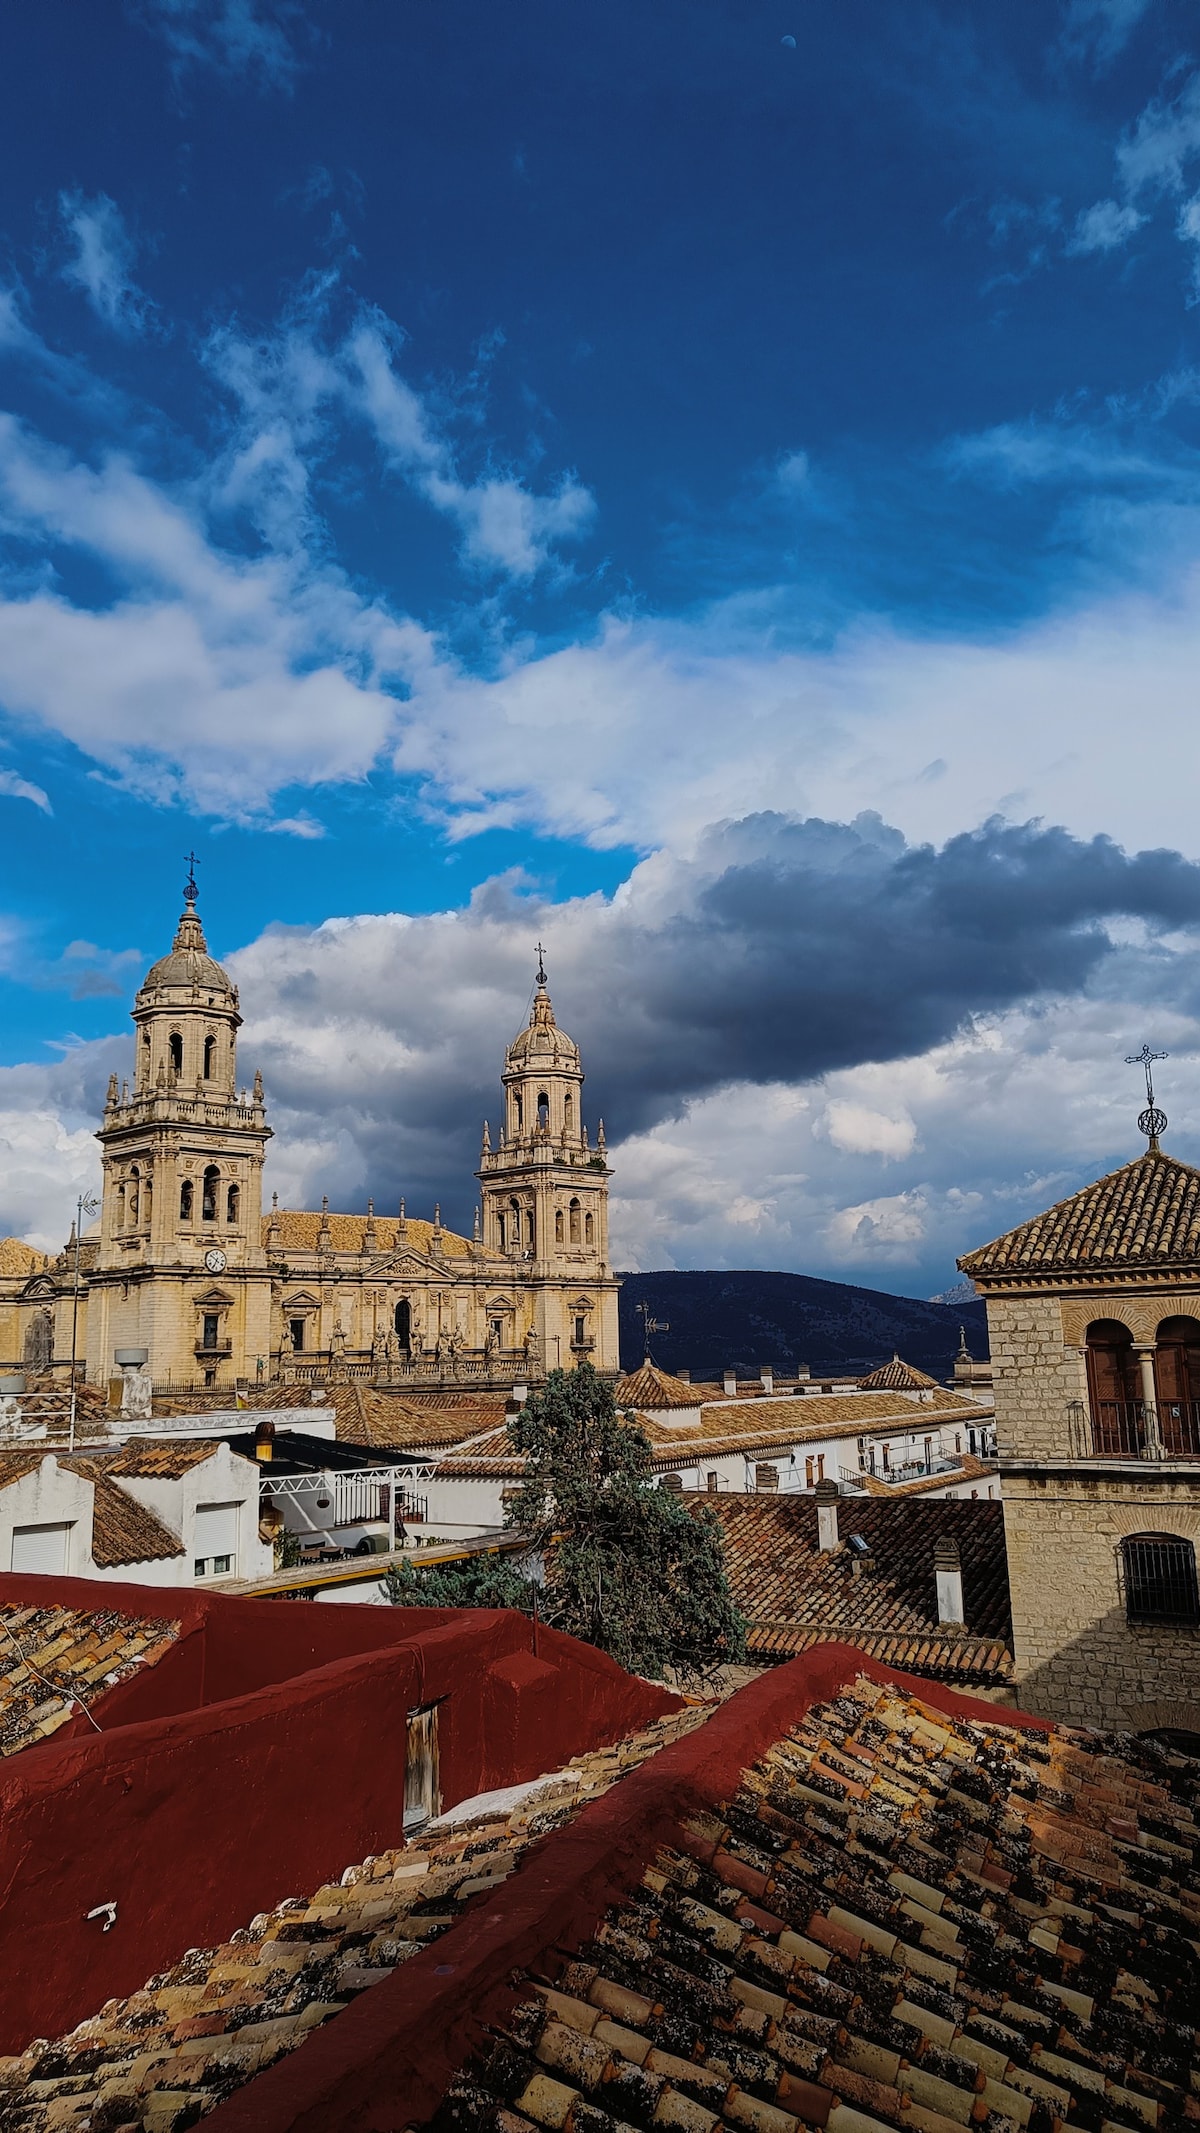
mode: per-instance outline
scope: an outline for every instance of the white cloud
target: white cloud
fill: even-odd
[[[826,1137],[844,1153],[877,1155],[885,1162],[898,1160],[911,1154],[916,1140],[915,1122],[906,1114],[892,1116],[864,1104],[840,1100],[830,1100],[821,1117],[813,1125],[814,1135]]]
[[[75,249],[62,270],[64,280],[83,291],[96,315],[115,332],[134,335],[146,329],[153,308],[132,277],[136,249],[115,201],[103,193],[89,200],[78,193],[61,193],[59,202],[61,219]]]
[[[1128,204],[1122,204],[1106,198],[1079,213],[1066,249],[1069,256],[1078,256],[1097,252],[1104,253],[1121,247],[1149,218]]]
[[[49,798],[43,788],[25,779],[13,771],[0,768],[0,796],[27,800],[49,815],[53,812]]]
[[[1064,47],[1073,57],[1090,57],[1098,69],[1106,68],[1117,57],[1148,10],[1151,0],[1070,0],[1066,14],[1063,37]]]

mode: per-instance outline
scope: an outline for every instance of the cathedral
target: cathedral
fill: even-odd
[[[261,1075],[239,1088],[236,1038],[241,1022],[237,988],[208,951],[191,880],[171,951],[152,966],[134,1000],[135,1060],[131,1081],[110,1080],[101,1128],[103,1183],[99,1224],[56,1257],[0,1266],[0,1370],[63,1368],[75,1347],[89,1382],[103,1387],[123,1368],[143,1368],[158,1391],[211,1391],[218,1400],[232,1398],[238,1384],[362,1377],[378,1384],[470,1388],[527,1383],[585,1358],[608,1375],[618,1371],[617,1284],[608,1262],[608,1168],[602,1123],[593,1146],[582,1116],[579,1048],[557,1025],[540,956],[531,1016],[504,1055],[502,1123],[493,1146],[485,1124],[479,1170],[480,1199],[471,1238],[408,1215],[345,1214],[263,1208],[263,1162],[271,1135]]]

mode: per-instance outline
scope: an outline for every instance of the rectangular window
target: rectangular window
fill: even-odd
[[[707,1493],[718,1493],[718,1475],[716,1471],[708,1470],[706,1478]]]
[[[585,1318],[581,1316],[576,1316],[574,1322],[575,1330],[574,1337],[576,1344],[583,1345],[586,1336]]]
[[[219,1315],[214,1313],[206,1313],[203,1317],[203,1330],[202,1343],[205,1348],[212,1348],[217,1346],[219,1342]]]
[[[439,1704],[433,1703],[410,1710],[407,1717],[403,1825],[406,1836],[419,1829],[440,1811],[438,1724]]]
[[[194,1573],[197,1577],[231,1575],[236,1564],[238,1522],[241,1506],[237,1503],[199,1505],[196,1510],[193,1542],[194,1560]]]
[[[10,1567],[15,1572],[61,1575],[67,1573],[71,1527],[69,1521],[13,1528]]]

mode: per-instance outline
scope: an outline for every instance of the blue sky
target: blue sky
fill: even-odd
[[[656,0],[653,6],[406,0],[117,0],[95,8],[11,10],[0,25],[0,1067],[0,1228],[50,1238],[88,1165],[95,1095],[121,1054],[129,993],[175,921],[184,853],[195,845],[211,944],[244,964],[248,1031],[274,1092],[284,1197],[440,1196],[464,1220],[477,1119],[527,995],[528,944],[545,928],[562,1016],[585,1044],[622,1167],[618,1236],[629,1264],[788,1264],[903,1288],[949,1280],[954,1253],[1131,1150],[1123,1053],[1146,1033],[1171,1038],[1180,1151],[1200,1154],[1194,812],[1200,373],[1200,42],[1194,10],[1167,0],[880,6],[877,0]],[[1159,847],[1180,859],[1138,871],[1131,854]]]

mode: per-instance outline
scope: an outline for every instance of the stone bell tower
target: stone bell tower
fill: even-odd
[[[261,1077],[255,1074],[252,1092],[238,1089],[236,1042],[241,1021],[236,987],[210,954],[196,907],[196,883],[190,872],[172,951],[153,965],[135,998],[136,1056],[132,1088],[111,1077],[102,1128],[103,1182],[99,1245],[88,1300],[88,1378],[102,1383],[113,1371],[115,1350],[146,1349],[153,1380],[232,1386],[236,1376],[256,1376],[258,1356],[269,1362],[269,1278],[261,1231],[262,1166],[268,1138]]]
[[[547,1368],[587,1359],[603,1370],[618,1370],[617,1284],[608,1262],[608,1166],[602,1121],[594,1149],[581,1115],[583,1073],[577,1044],[557,1025],[547,986],[543,955],[540,948],[536,991],[528,1025],[507,1049],[503,1073],[504,1115],[497,1145],[493,1149],[486,1124],[478,1178],[482,1189],[484,1250],[509,1261],[513,1288],[528,1290],[527,1309]]]

